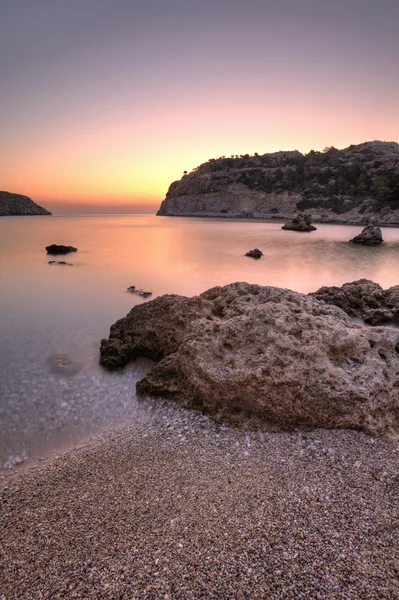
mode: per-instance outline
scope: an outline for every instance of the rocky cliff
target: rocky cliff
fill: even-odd
[[[261,155],[245,155],[212,159],[183,176],[181,180],[172,183],[157,214],[168,216],[193,216],[291,219],[296,212],[301,211],[312,215],[313,220],[320,222],[366,223],[371,220],[383,224],[399,225],[399,143],[374,141],[350,146],[346,149],[326,148],[323,152],[311,151],[305,155],[297,151],[283,151]]]
[[[0,191],[0,216],[17,216],[40,215],[51,215],[51,212],[50,212],[33,202],[29,197],[4,191]]]

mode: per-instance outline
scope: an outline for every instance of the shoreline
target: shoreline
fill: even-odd
[[[219,220],[227,220],[235,222],[239,221],[246,222],[257,222],[284,223],[288,220],[290,220],[295,216],[294,214],[284,217],[276,217],[272,215],[261,217],[244,217],[239,215],[235,216],[233,215],[211,214],[174,214],[160,215],[156,212],[155,216],[178,218],[212,219]],[[317,219],[318,218],[312,219],[312,223],[316,223],[322,225],[336,225],[365,227],[369,222],[364,222],[360,223],[355,221],[325,220]],[[399,223],[384,223],[377,221],[372,224],[383,229],[385,227],[390,228],[399,228]]]
[[[166,599],[171,600],[218,598],[248,599],[309,598],[398,598],[399,588],[399,445],[396,439],[376,439],[356,431],[319,429],[286,433],[271,433],[230,428],[196,413],[162,402],[140,413],[136,424],[98,435],[34,468],[13,471],[2,477],[1,503],[2,589],[5,598],[45,597]]]

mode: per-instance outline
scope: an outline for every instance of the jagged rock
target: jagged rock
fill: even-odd
[[[284,151],[252,156],[246,155],[211,159],[171,184],[157,214],[165,216],[190,216],[228,218],[237,217],[270,218],[292,219],[298,211],[311,214],[314,221],[365,224],[372,217],[377,223],[399,225],[399,143],[374,141],[351,146],[341,150],[330,148],[322,152],[311,151],[305,155],[297,151]]]
[[[310,295],[331,305],[337,306],[344,310],[348,315],[363,319],[367,323],[374,325],[391,322],[399,324],[399,285],[390,288],[385,290],[378,284],[372,281],[365,279],[359,280],[345,284],[341,287],[331,286],[332,287],[325,286]]]
[[[138,356],[146,356],[159,361],[137,385],[138,393],[175,398],[183,406],[199,408],[216,416],[241,422],[249,415],[284,428],[302,425],[310,426],[358,428],[374,434],[397,431],[399,424],[399,331],[393,328],[369,328],[355,325],[342,310],[311,297],[283,289],[239,283],[211,289],[197,297],[163,296],[132,309],[129,314],[111,327],[110,337],[101,341],[100,362],[111,369],[123,366]]]
[[[46,247],[46,250],[48,254],[55,255],[65,254],[73,252],[77,252],[77,248],[70,246],[68,246],[53,244]]]
[[[369,245],[377,245],[382,243],[383,241],[381,230],[379,227],[372,225],[368,225],[364,227],[361,233],[349,241],[360,244]]]
[[[29,198],[29,197],[4,191],[0,191],[0,216],[30,216],[51,215],[51,212],[38,205]]]
[[[256,259],[260,259],[263,254],[258,248],[255,248],[255,249],[248,251],[245,255]]]
[[[317,228],[311,224],[311,215],[306,214],[302,213],[298,213],[293,219],[285,224],[281,229],[287,230],[291,230],[303,232],[308,232],[316,230]]]
[[[52,260],[47,262],[49,263],[47,264],[54,265],[58,265],[73,266],[73,264],[72,263],[68,263],[64,261],[58,261]]]

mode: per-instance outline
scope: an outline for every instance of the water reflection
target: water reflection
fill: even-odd
[[[89,431],[112,421],[134,418],[136,407],[134,384],[145,368],[129,370],[125,375],[104,373],[99,367],[97,361],[100,338],[108,335],[110,325],[144,299],[126,292],[129,286],[152,291],[152,298],[164,293],[197,294],[213,286],[242,281],[289,288],[303,292],[313,291],[324,285],[338,285],[364,277],[379,282],[384,288],[398,284],[399,229],[383,229],[385,243],[378,247],[364,247],[347,243],[360,231],[360,227],[319,225],[318,230],[309,234],[283,231],[280,223],[158,217],[146,215],[124,216],[13,217],[0,219],[0,365],[3,376],[0,385],[0,467],[10,452],[32,452],[47,440],[52,444],[63,436]],[[44,247],[53,243],[77,246],[79,252],[67,258],[74,266],[66,268],[50,266]],[[257,246],[265,254],[259,261],[246,257],[244,253]]]

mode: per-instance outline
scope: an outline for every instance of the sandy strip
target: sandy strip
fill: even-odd
[[[100,436],[33,469],[15,471],[3,478],[1,498],[0,565],[0,597],[10,599],[75,598],[84,599],[231,599],[323,598],[340,599],[399,599],[399,444],[391,440],[376,440],[358,432],[317,430],[312,432],[274,433],[248,432],[221,427],[205,417],[161,404],[155,411],[139,417],[136,425]]]

